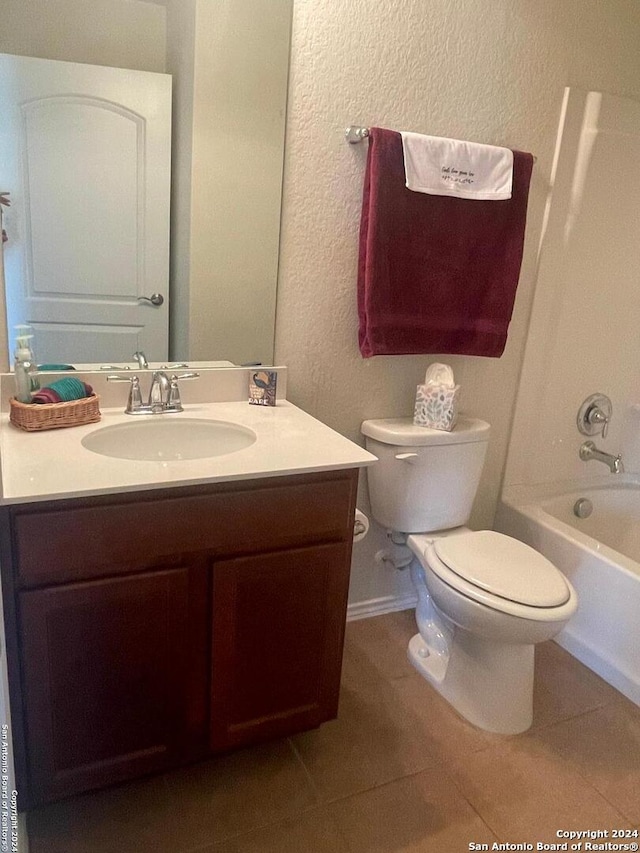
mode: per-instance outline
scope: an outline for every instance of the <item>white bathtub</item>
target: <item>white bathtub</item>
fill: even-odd
[[[548,558],[569,578],[579,596],[578,611],[557,639],[558,643],[633,701],[640,706],[640,484],[631,482],[618,481],[589,488],[569,488],[560,493],[538,487],[528,490],[520,486],[507,491],[501,502],[496,519],[496,528],[534,547]],[[593,503],[593,514],[582,520],[573,513],[574,504],[581,498],[587,498]]]

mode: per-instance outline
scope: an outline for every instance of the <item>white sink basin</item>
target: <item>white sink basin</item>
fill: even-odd
[[[167,461],[202,459],[234,453],[253,444],[258,436],[251,429],[230,422],[178,417],[168,419],[163,415],[150,415],[141,420],[101,428],[90,433],[80,441],[86,449],[104,456],[134,460]]]

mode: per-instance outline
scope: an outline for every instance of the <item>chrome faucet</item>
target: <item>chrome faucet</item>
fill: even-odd
[[[593,441],[586,441],[581,446],[579,450],[579,456],[582,461],[596,460],[607,464],[612,474],[624,473],[624,467],[621,454],[614,455],[598,450]]]
[[[153,374],[149,392],[148,407],[155,411],[156,410],[161,411],[165,410],[168,404],[171,381],[165,371],[156,371]]]
[[[139,369],[148,369],[149,365],[144,351],[136,351],[133,355],[133,357],[138,363]]]
[[[178,381],[181,380],[198,378],[200,374],[196,372],[185,373],[180,375],[174,374],[170,377],[163,371],[155,371],[152,377],[147,405],[142,403],[139,377],[136,375],[129,377],[114,375],[107,376],[107,381],[122,382],[130,382],[130,392],[124,414],[158,414],[182,412],[183,408],[181,401]]]

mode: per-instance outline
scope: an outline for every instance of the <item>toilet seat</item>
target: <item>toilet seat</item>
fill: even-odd
[[[435,552],[443,563],[465,581],[492,594],[521,604],[538,607],[554,607],[566,603],[569,597],[569,589],[563,576],[555,566],[541,554],[522,542],[495,531],[485,530],[434,540]]]
[[[537,621],[555,621],[565,619],[574,609],[574,593],[569,583],[558,569],[538,552],[521,542],[494,531],[467,532],[435,539],[425,535],[412,537],[415,541],[421,538],[425,547],[421,549],[429,568],[445,583],[466,597],[500,612]]]

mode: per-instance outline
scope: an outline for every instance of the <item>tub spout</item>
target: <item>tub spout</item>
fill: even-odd
[[[594,460],[602,462],[607,465],[613,474],[624,473],[624,467],[621,454],[614,455],[598,450],[593,441],[586,441],[581,446],[579,450],[580,459],[584,461]]]

